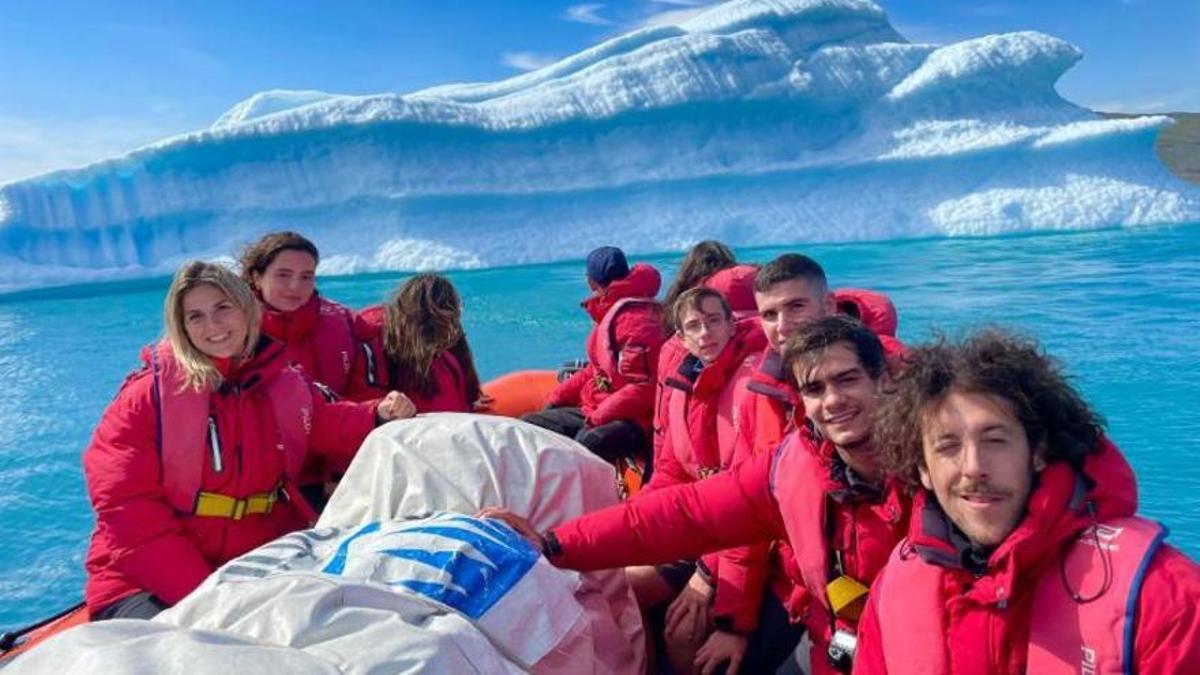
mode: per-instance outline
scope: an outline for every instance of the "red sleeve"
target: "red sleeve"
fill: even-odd
[[[101,539],[115,568],[138,586],[170,604],[175,604],[202,582],[212,570],[167,501],[160,479],[162,468],[155,440],[157,414],[151,396],[152,377],[148,373],[130,381],[104,413],[88,447],[82,456],[89,497],[96,512],[97,525],[94,536]]]
[[[783,536],[783,527],[775,500],[770,493],[769,480],[772,458],[765,454],[757,461],[699,482],[654,491],[623,503],[580,517],[554,529],[553,534],[562,550],[550,559],[556,566],[580,570],[606,569],[637,564],[656,564],[686,558],[694,558],[704,553]]]
[[[766,589],[770,568],[770,542],[758,542],[747,546],[723,550],[718,555],[717,573],[715,583],[714,616],[728,622],[733,631],[745,634],[752,633],[757,627],[761,600]],[[752,419],[754,396],[745,396],[735,414],[739,417],[739,424],[731,466],[737,467],[757,456],[772,456],[771,452],[754,453],[754,426],[744,420]]]
[[[313,424],[310,439],[310,449],[330,459],[329,468],[336,473],[344,473],[365,438],[375,427],[375,415],[378,399],[360,402],[346,401],[328,401],[317,387],[313,385]]]
[[[566,380],[558,384],[547,397],[546,403],[551,406],[579,406],[582,400],[582,391],[585,383],[594,377],[594,369],[590,363],[574,373]]]
[[[633,421],[646,419],[653,406],[654,382],[627,384],[614,392],[600,402],[587,418],[587,426],[594,427],[620,420],[628,420]]]
[[[1135,630],[1135,671],[1143,673],[1200,673],[1200,567],[1173,547],[1164,545],[1156,554],[1148,567],[1139,598]]]
[[[720,552],[717,557],[714,608],[714,616],[728,621],[733,631],[745,634],[753,632],[757,627],[762,598],[766,590],[770,567],[770,542],[758,542],[747,546],[728,549]]]
[[[886,570],[886,566],[877,576],[868,595],[867,606],[858,624],[857,635],[857,645],[854,657],[852,674],[857,675],[886,675],[887,669],[881,643],[882,639],[877,606],[877,591]]]

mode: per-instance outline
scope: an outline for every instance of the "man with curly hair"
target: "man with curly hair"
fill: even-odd
[[[1200,673],[1200,567],[1163,541],[1164,527],[1137,516],[1136,479],[1121,452],[1101,433],[1102,422],[1065,378],[1058,365],[1030,341],[991,329],[956,343],[939,342],[914,350],[894,392],[883,402],[874,431],[883,468],[916,489],[910,531],[874,583],[861,627],[854,673],[1099,673],[1103,672]]]

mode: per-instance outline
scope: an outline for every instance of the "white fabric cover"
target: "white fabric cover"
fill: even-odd
[[[168,672],[227,673],[261,667],[269,672],[310,673],[640,673],[644,659],[641,618],[621,570],[581,574],[555,569],[505,525],[463,517],[485,506],[504,506],[529,517],[540,530],[616,501],[614,469],[572,441],[514,419],[464,414],[438,414],[387,424],[369,436],[314,529],[290,534],[227,563],[178,605],[150,621],[109,621],[70,629],[16,660],[5,672],[65,674],[101,670],[112,673]]]

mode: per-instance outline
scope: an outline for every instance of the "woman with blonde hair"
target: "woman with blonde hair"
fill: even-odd
[[[296,478],[307,454],[318,453],[346,467],[366,435],[379,423],[413,415],[412,403],[396,391],[369,403],[329,402],[300,369],[290,365],[284,345],[260,334],[259,307],[250,288],[228,269],[205,262],[184,264],[174,278],[164,304],[165,339],[142,350],[143,367],[129,376],[103,415],[82,460],[97,522],[87,557],[86,600],[92,619],[147,618],[179,601],[223,563],[281,535],[308,526],[316,516],[296,489]]]
[[[426,273],[409,278],[398,290],[390,304],[365,309],[360,314],[356,329],[364,356],[353,371],[348,397],[359,400],[377,395],[386,388],[402,391],[411,398],[419,412],[451,411],[467,412],[473,409],[481,394],[480,383],[461,322],[462,302],[452,283],[441,275]]]

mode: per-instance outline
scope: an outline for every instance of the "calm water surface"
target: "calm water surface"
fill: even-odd
[[[1173,532],[1170,541],[1193,556],[1200,556],[1200,368],[1200,225],[1165,229],[1046,235],[1015,238],[935,240],[813,246],[741,251],[743,259],[762,262],[785,250],[801,250],[823,262],[834,286],[861,286],[889,292],[901,312],[900,337],[912,343],[939,332],[992,323],[1016,327],[1037,336],[1062,360],[1088,398],[1107,418],[1111,436],[1130,458],[1139,476],[1142,512],[1165,522]],[[101,412],[128,371],[137,365],[138,349],[161,332],[161,305],[167,279],[125,284],[84,286],[0,298],[0,486],[0,524],[0,628],[17,626],[76,601],[81,596],[84,554],[93,521],[80,470],[80,455]],[[468,334],[484,379],[517,369],[553,367],[562,360],[580,355],[589,323],[577,303],[585,293],[581,261],[450,274],[465,299]],[[403,275],[326,278],[320,285],[325,295],[356,307],[381,301]],[[674,273],[678,255],[649,258],[669,276]]]

